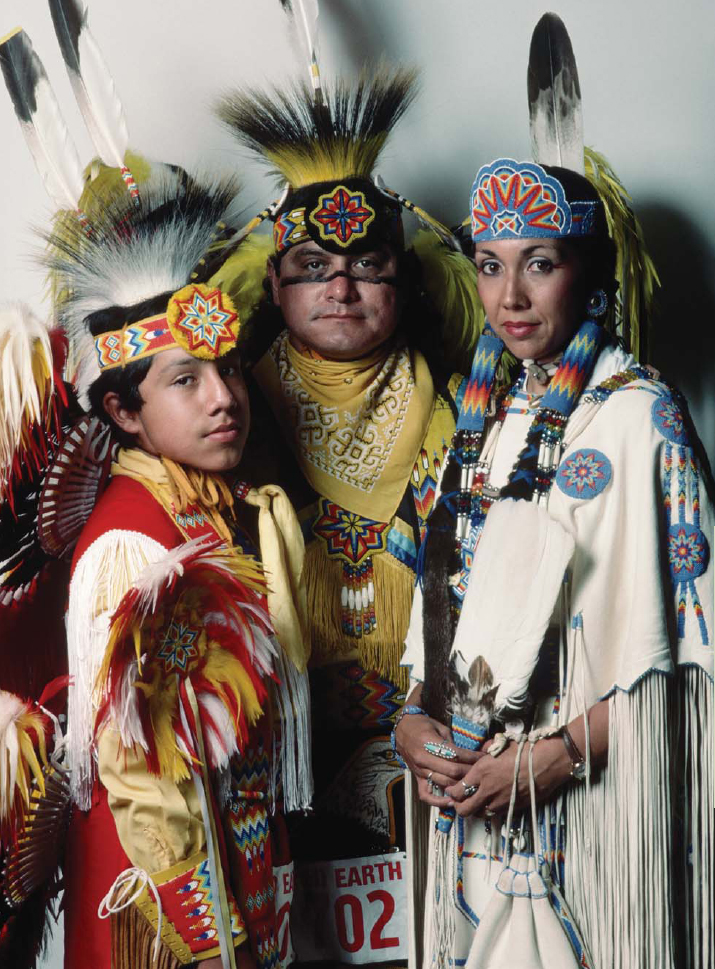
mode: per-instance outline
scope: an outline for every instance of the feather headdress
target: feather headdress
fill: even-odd
[[[581,95],[577,67],[571,41],[564,23],[556,14],[546,13],[539,21],[532,34],[527,79],[532,153],[535,161],[542,165],[564,168],[585,176],[597,192],[603,205],[607,230],[617,250],[616,274],[619,290],[615,304],[610,306],[604,322],[606,329],[620,336],[634,355],[646,358],[647,322],[650,316],[654,289],[659,283],[657,273],[647,250],[639,222],[630,204],[630,197],[604,156],[584,146]]]
[[[138,207],[127,195],[117,196],[96,207],[89,238],[67,222],[46,238],[49,244],[48,267],[63,282],[67,295],[60,308],[60,320],[70,339],[82,348],[76,382],[81,402],[85,402],[88,388],[99,374],[93,339],[87,328],[86,319],[91,314],[110,307],[130,308],[147,300],[166,294],[167,298],[194,277],[198,282],[204,278],[201,263],[216,237],[217,223],[236,218],[235,200],[239,185],[235,179],[203,181],[188,177],[182,172],[158,171],[145,182]]]
[[[393,71],[382,69],[362,73],[354,85],[339,79],[331,87],[324,86],[322,103],[315,101],[308,83],[297,84],[287,92],[276,89],[270,93],[259,91],[239,92],[224,96],[218,107],[219,116],[241,143],[266,160],[277,177],[295,190],[317,182],[335,181],[353,176],[370,178],[380,153],[390,133],[410,105],[416,94],[416,71],[399,67]]]

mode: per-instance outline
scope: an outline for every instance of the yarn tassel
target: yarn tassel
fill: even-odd
[[[275,671],[279,681],[275,691],[281,722],[281,740],[279,756],[274,757],[273,772],[280,772],[283,794],[283,808],[285,812],[309,809],[313,794],[313,785],[311,755],[311,738],[309,686],[307,673],[300,673],[280,650],[275,660]],[[277,790],[277,777],[271,779],[273,791]]]

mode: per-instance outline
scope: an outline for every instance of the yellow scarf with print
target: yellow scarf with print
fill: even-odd
[[[301,531],[294,510],[283,490],[272,484],[257,489],[252,487],[244,499],[247,504],[258,507],[258,525],[261,560],[268,584],[267,603],[274,629],[284,651],[299,672],[305,670],[310,651],[305,590],[303,583],[304,544]],[[151,493],[176,523],[176,516],[190,508],[199,510],[207,517],[217,534],[230,546],[233,542],[231,533],[223,514],[232,512],[234,498],[221,475],[179,465],[167,458],[153,456],[139,449],[121,449],[111,467],[111,475],[125,475],[137,481]],[[190,535],[177,523],[179,529],[188,541]]]
[[[284,331],[254,369],[255,378],[281,426],[290,429],[289,437],[301,470],[311,487],[320,495],[365,518],[389,522],[394,515],[407,486],[435,407],[436,394],[427,362],[420,353],[403,346],[380,350],[357,361],[328,361],[305,356],[294,348]]]

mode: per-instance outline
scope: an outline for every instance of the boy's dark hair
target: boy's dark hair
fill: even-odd
[[[111,427],[115,438],[121,446],[130,447],[135,444],[134,437],[119,428],[105,410],[103,400],[107,393],[117,393],[121,407],[133,412],[139,412],[144,402],[139,389],[149,370],[154,357],[148,357],[133,363],[103,371],[90,387],[88,393],[92,414]],[[93,337],[112,330],[119,330],[126,324],[134,323],[165,311],[172,293],[165,293],[129,307],[113,306],[90,314],[85,322]]]

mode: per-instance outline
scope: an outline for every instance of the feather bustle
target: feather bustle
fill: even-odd
[[[111,621],[109,642],[96,685],[100,701],[95,730],[111,719],[118,727],[124,746],[137,745],[143,749],[149,770],[181,780],[189,776],[189,766],[198,756],[193,738],[181,726],[179,699],[182,676],[189,676],[207,719],[203,724],[212,739],[209,745],[212,768],[226,767],[229,757],[239,749],[249,729],[262,714],[267,695],[265,682],[272,677],[276,649],[265,601],[265,581],[259,565],[249,556],[223,551],[216,541],[194,540],[175,550],[144,571],[123,598]],[[194,657],[180,676],[162,669],[158,653],[164,644],[169,622],[190,622],[201,615]]]

